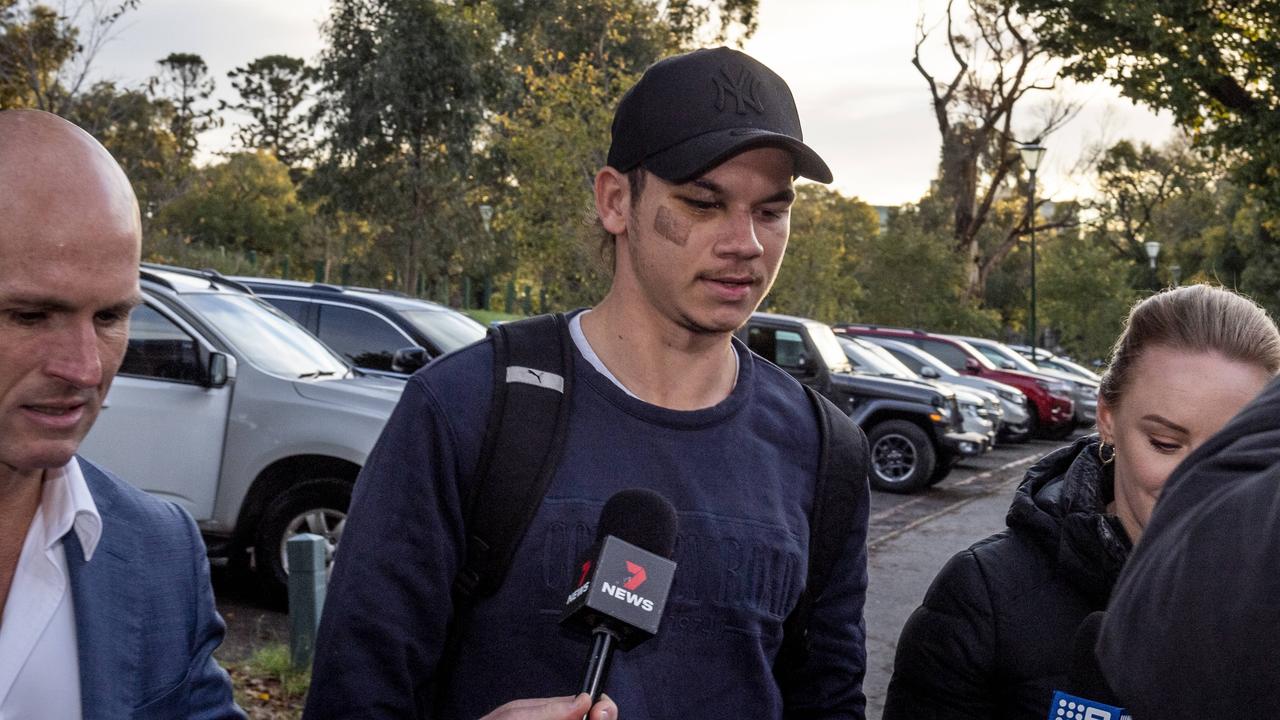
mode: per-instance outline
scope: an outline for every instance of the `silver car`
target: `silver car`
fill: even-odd
[[[341,536],[354,480],[405,387],[402,381],[360,376],[347,363],[285,315],[238,285],[212,274],[144,264],[141,283],[144,302],[132,315],[127,354],[98,420],[82,446],[82,454],[144,490],[177,503],[193,515],[205,535],[212,555],[251,561],[270,592],[282,592],[288,574],[283,543],[293,535],[308,531],[326,538],[331,556]]]
[[[1024,442],[1031,437],[1031,413],[1035,411],[1030,406],[1026,395],[1016,387],[980,377],[959,373],[942,361],[929,353],[913,345],[889,338],[867,335],[864,340],[884,349],[909,368],[927,379],[940,379],[951,384],[989,392],[1000,398],[1003,411],[1003,425],[999,437],[1012,442]]]
[[[1074,404],[1074,420],[1077,426],[1092,426],[1096,421],[1097,396],[1100,383],[1077,375],[1035,365],[1028,359],[1004,344],[996,341],[970,337],[962,337],[998,367],[1023,371],[1051,377],[1067,384]]]
[[[841,335],[835,335],[855,372],[897,379],[909,382],[926,384],[955,395],[961,414],[964,432],[979,434],[987,439],[983,451],[989,451],[995,444],[1003,419],[1003,411],[999,397],[980,390],[953,385],[944,381],[924,379],[881,348],[864,339]]]

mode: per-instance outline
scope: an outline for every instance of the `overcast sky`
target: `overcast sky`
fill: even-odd
[[[936,173],[939,139],[926,85],[910,62],[920,14],[932,23],[942,16],[946,0],[760,0],[760,28],[744,49],[785,77],[796,97],[807,140],[831,166],[838,190],[877,205],[894,205],[919,199]],[[234,99],[226,73],[262,55],[280,53],[314,60],[323,46],[318,27],[328,11],[329,0],[142,0],[140,7],[123,18],[116,36],[95,61],[96,75],[134,85],[155,73],[157,60],[172,52],[194,52],[204,57],[217,81],[219,96]],[[1043,143],[1049,150],[1039,174],[1041,189],[1051,198],[1061,200],[1088,193],[1087,180],[1070,173],[1088,145],[1125,138],[1158,144],[1171,137],[1171,122],[1123,99],[1105,85],[1065,86],[1062,91],[1084,107],[1072,122]],[[925,60],[939,78],[953,71],[943,47],[934,46]],[[219,150],[231,147],[231,126],[202,136],[203,149]],[[238,119],[227,117],[228,127]]]

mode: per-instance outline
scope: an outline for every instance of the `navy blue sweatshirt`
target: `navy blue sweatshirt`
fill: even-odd
[[[847,509],[857,527],[810,624],[811,660],[797,687],[780,689],[772,674],[785,619],[798,600],[805,578],[818,449],[817,419],[798,382],[735,342],[740,361],[738,382],[730,396],[714,407],[693,411],[670,411],[630,397],[577,354],[569,431],[562,461],[502,588],[462,622],[458,653],[443,657],[454,614],[450,588],[464,556],[461,503],[477,463],[491,397],[493,349],[487,341],[441,359],[414,376],[359,477],[324,609],[305,718],[477,718],[512,699],[574,694],[580,685],[590,639],[560,628],[558,620],[606,499],[622,489],[644,486],[669,498],[678,512],[677,574],[658,636],[629,651],[615,654],[606,690],[627,720],[651,718],[775,718],[788,717],[863,718],[866,505]]]

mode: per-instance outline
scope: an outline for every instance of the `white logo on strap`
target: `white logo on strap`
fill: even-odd
[[[506,379],[508,383],[523,383],[545,388],[564,393],[564,380],[562,376],[557,374],[520,366],[509,366],[507,370]]]

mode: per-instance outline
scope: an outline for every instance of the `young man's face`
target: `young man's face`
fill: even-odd
[[[695,180],[676,186],[648,173],[638,201],[630,206],[624,234],[619,235],[616,281],[634,288],[649,306],[684,329],[699,333],[729,333],[744,324],[771,287],[784,254],[789,236],[790,209],[795,197],[792,181],[794,166],[791,154],[776,148],[756,148],[736,155]]]

